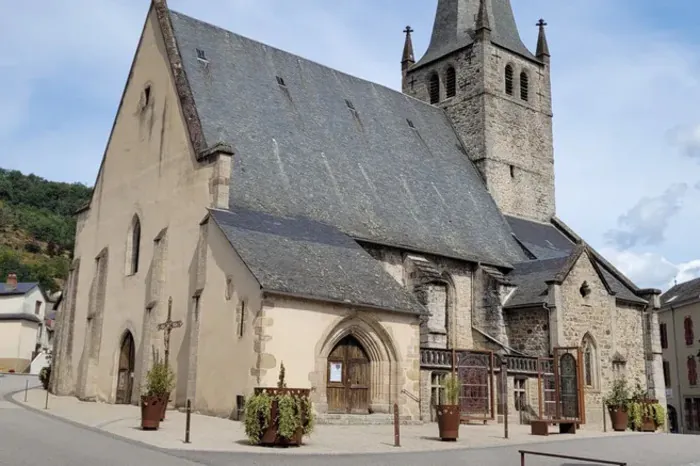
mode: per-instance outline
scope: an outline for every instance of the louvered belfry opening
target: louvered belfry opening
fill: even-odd
[[[513,95],[513,69],[511,65],[507,65],[505,68],[505,88],[506,94],[511,95]]]
[[[438,103],[440,99],[440,87],[439,76],[435,73],[431,75],[429,85],[430,99],[430,103],[433,104]]]
[[[446,95],[448,98],[456,96],[456,73],[454,67],[450,66],[447,70],[445,75],[446,91]]]
[[[529,97],[529,79],[527,73],[523,72],[520,75],[520,96],[522,100],[527,101]]]

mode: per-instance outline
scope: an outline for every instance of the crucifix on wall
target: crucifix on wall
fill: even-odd
[[[172,297],[169,297],[168,304],[168,312],[166,321],[158,325],[157,329],[160,331],[164,331],[164,360],[166,368],[168,367],[169,363],[170,335],[173,329],[181,327],[184,323],[180,320],[176,321],[172,321],[171,314],[172,316]]]

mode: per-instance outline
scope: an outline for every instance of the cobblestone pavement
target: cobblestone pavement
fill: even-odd
[[[198,451],[160,448],[121,437],[104,429],[120,422],[103,416],[113,405],[89,404],[93,409],[81,411],[77,420],[65,420],[55,417],[60,401],[49,398],[49,410],[43,410],[43,403],[25,410],[22,406],[23,392],[14,396],[20,399],[0,401],[0,465],[25,466],[43,464],[80,466],[89,464],[122,465],[145,464],[156,466],[165,465],[310,465],[394,466],[464,464],[503,466],[520,464],[518,450],[523,449],[623,461],[631,465],[678,466],[700,466],[700,437],[662,434],[642,434],[584,438],[579,436],[574,440],[562,440],[524,444],[515,438],[505,442],[510,445],[477,448],[405,452],[412,447],[405,442],[401,449],[391,448],[392,453],[363,454],[350,435],[347,440],[349,451],[355,446],[355,454],[329,456],[325,454],[309,455],[311,448],[287,450],[224,451]],[[32,385],[39,385],[35,377],[0,376],[0,400],[9,393],[24,388],[25,380],[30,380]],[[589,463],[528,456],[526,464],[530,466],[584,466]],[[29,392],[38,401],[44,393],[41,389]],[[143,434],[131,418],[131,430],[139,434]],[[177,413],[169,412],[168,416],[175,425]],[[89,412],[98,413],[90,418]],[[97,422],[100,415],[103,421]],[[472,431],[463,429],[462,433]]]

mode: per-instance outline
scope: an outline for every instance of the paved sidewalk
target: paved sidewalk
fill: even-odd
[[[487,425],[462,425],[460,431],[460,439],[456,442],[441,442],[437,437],[438,429],[435,423],[401,426],[401,448],[393,447],[393,425],[317,425],[310,437],[305,438],[304,448],[272,449],[251,446],[247,441],[242,423],[225,419],[193,414],[191,421],[191,444],[184,444],[185,414],[177,411],[169,410],[158,431],[141,431],[140,426],[140,410],[138,406],[82,402],[73,397],[57,397],[49,394],[48,410],[44,410],[46,393],[42,388],[28,390],[26,404],[23,391],[13,395],[14,402],[78,423],[136,441],[162,448],[201,451],[272,453],[289,454],[332,454],[437,451],[548,442],[585,438],[608,437],[631,435],[652,435],[656,434],[620,433],[579,430],[576,435],[564,435],[554,434],[547,437],[533,436],[529,434],[529,426],[510,425],[509,441],[503,438],[503,426],[495,423]]]

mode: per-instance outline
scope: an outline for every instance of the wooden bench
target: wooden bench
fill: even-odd
[[[531,421],[531,435],[549,436],[549,425],[559,425],[559,434],[575,434],[576,432],[578,421],[569,419],[536,419]]]

